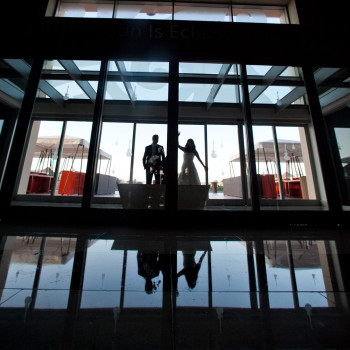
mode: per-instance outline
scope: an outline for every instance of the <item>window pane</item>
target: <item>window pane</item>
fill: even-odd
[[[209,198],[216,199],[224,199],[243,198],[242,187],[241,170],[237,126],[227,125],[210,125],[207,127],[208,137],[208,148],[209,157],[208,175],[211,186],[209,194]]]
[[[216,5],[217,6],[212,6],[201,4],[191,5],[179,3],[175,3],[174,14],[174,19],[177,20],[203,21],[228,22],[231,21],[231,15],[229,7],[224,5],[220,6]]]
[[[218,307],[227,307],[250,308],[249,284],[249,280],[247,260],[247,252],[245,242],[225,241],[227,242],[211,242],[212,250],[211,254],[213,302],[213,306]]]
[[[0,289],[1,297],[0,307],[17,307],[24,308],[26,304],[26,298],[31,297],[34,280],[38,262],[41,243],[42,238],[26,237],[21,237],[7,237],[6,242],[6,250],[2,257],[1,264],[3,265],[6,261],[8,268],[5,285],[3,289]]]
[[[316,199],[316,195],[312,169],[305,131],[304,127],[276,127],[276,132],[278,140],[278,146],[280,154],[280,166],[282,174],[285,198],[312,199]]]
[[[264,23],[283,24],[287,23],[287,19],[286,14],[284,9],[273,9],[251,8],[241,8],[233,7],[233,21],[236,22]]]
[[[81,308],[85,309],[90,308],[111,308],[118,307],[120,303],[120,291],[122,283],[122,276],[124,252],[115,248],[114,240],[90,240],[88,245],[85,269],[82,298],[81,303]]]
[[[66,0],[60,0],[57,12],[56,17],[60,17],[97,18],[112,18],[114,2],[106,0],[99,0],[82,2]]]
[[[26,152],[21,171],[16,200],[29,200],[28,198],[24,199],[23,195],[30,196],[30,200],[37,203],[50,202],[81,202],[83,192],[92,125],[92,118],[94,111],[94,103],[96,99],[100,61],[68,60],[50,60],[45,62],[32,114],[32,124],[29,138],[26,145]],[[89,74],[92,80],[85,79],[84,74]],[[75,121],[78,112],[80,121]],[[41,196],[45,196],[45,201],[42,200]],[[56,76],[59,71],[59,78]]]
[[[329,276],[326,271],[327,257],[325,253],[324,244],[326,243],[319,241],[297,241],[293,246],[293,257],[295,265],[295,274],[300,305],[304,305],[308,303],[312,305],[312,307],[322,307],[333,306],[320,292],[326,292],[325,282],[327,281],[327,291],[331,292],[333,291],[331,281],[329,280]]]
[[[71,281],[73,262],[74,262],[76,238],[61,238],[47,237],[46,239],[43,259],[43,263],[41,267],[39,286],[35,307],[37,309],[65,309],[67,306]]]
[[[101,144],[101,154],[99,157],[97,172],[97,183],[95,193],[97,196],[110,197],[119,197],[119,191],[117,191],[117,184],[122,183],[127,183],[130,177],[131,155],[131,144],[133,129],[133,125],[129,123],[120,123],[104,122],[102,127]]]
[[[172,8],[171,4],[167,3],[161,3],[157,4],[144,2],[140,3],[135,2],[131,3],[123,3],[118,1],[116,14],[116,18],[144,19],[161,20],[172,20]]]
[[[332,145],[333,153],[337,170],[337,181],[338,181],[343,204],[348,206],[350,203],[349,166],[350,144],[349,146],[350,114],[349,102],[350,92],[349,84],[350,80],[349,68],[329,67],[313,67],[314,77],[318,87],[318,96],[323,115],[332,130],[330,134],[332,135],[331,141]]]
[[[292,308],[294,307],[292,291],[292,287],[289,267],[287,251],[286,241],[278,241],[263,241],[264,248],[268,286],[269,294],[270,306],[273,308]]]

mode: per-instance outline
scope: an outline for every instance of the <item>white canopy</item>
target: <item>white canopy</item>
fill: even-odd
[[[301,145],[300,141],[279,139],[278,141],[278,145],[280,161],[283,162],[289,159],[285,159],[285,154],[289,157],[296,156],[300,160],[298,161],[303,162]],[[265,156],[267,161],[274,161],[275,159],[274,144],[273,140],[269,140],[265,141],[259,142],[254,145],[256,160],[257,162],[259,157],[259,162],[265,162]],[[230,162],[240,162],[240,156],[241,155],[237,154],[231,158]]]
[[[74,156],[76,154],[76,158],[80,159],[88,157],[89,147],[89,142],[84,139],[70,136],[66,136],[64,139],[64,143],[62,153],[62,158],[70,156]],[[60,140],[60,136],[47,136],[45,137],[38,137],[35,148],[34,157],[39,158],[42,152],[46,152],[48,157],[49,151],[57,152],[59,147]],[[99,152],[99,156],[103,159],[112,159],[111,155],[100,149]],[[78,148],[78,152],[76,153],[77,150]]]

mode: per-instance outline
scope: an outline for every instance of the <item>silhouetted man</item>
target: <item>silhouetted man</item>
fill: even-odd
[[[143,158],[143,165],[146,172],[146,184],[151,184],[153,176],[154,175],[156,184],[160,184],[160,169],[162,164],[164,164],[165,160],[164,147],[158,144],[159,136],[157,135],[153,135],[152,140],[153,141],[151,145],[145,147],[145,150]]]

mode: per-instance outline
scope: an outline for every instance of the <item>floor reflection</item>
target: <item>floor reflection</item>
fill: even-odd
[[[348,313],[348,296],[344,290],[337,244],[331,240],[270,240],[250,241],[216,238],[211,240],[187,239],[132,238],[92,239],[64,237],[34,236],[3,236],[0,254],[0,311],[1,333],[6,349],[41,348],[64,349],[68,348],[163,349],[226,349],[249,348],[344,348],[344,344],[350,344]],[[25,342],[15,335],[19,332],[25,335]]]

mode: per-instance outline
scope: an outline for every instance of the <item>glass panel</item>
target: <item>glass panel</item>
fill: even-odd
[[[126,2],[118,1],[117,5],[116,18],[144,19],[161,20],[172,20],[172,5],[169,3],[165,3],[139,2],[141,3],[135,2]]]
[[[315,156],[312,152],[310,136],[312,132],[311,119],[308,108],[306,91],[299,67],[283,66],[247,66],[249,94],[253,124],[254,144],[256,163],[256,169],[258,176],[259,195],[263,205],[277,205],[276,199],[281,204],[286,206],[295,205],[312,205],[320,206],[317,184],[315,176],[316,172]],[[306,202],[306,200],[313,200],[316,202]]]
[[[330,134],[332,135],[331,141],[337,172],[337,180],[339,184],[340,193],[343,204],[348,206],[350,204],[349,163],[350,147],[349,143],[350,117],[350,90],[349,86],[350,76],[348,68],[331,67],[313,67],[314,77],[317,84],[319,102],[322,109],[322,113],[332,131]]]
[[[75,254],[75,250],[76,238],[51,238],[47,237],[45,240],[45,246],[43,254],[43,262],[41,267],[38,293],[36,299],[35,308],[40,309],[65,309],[67,306],[74,258]]]
[[[264,23],[283,24],[288,23],[287,20],[286,11],[283,9],[273,9],[251,8],[239,8],[233,6],[233,22]]]
[[[81,303],[81,308],[85,309],[94,308],[112,308],[120,306],[121,289],[122,283],[123,260],[125,252],[123,250],[119,250],[114,240],[90,240],[88,245],[85,269],[82,298]]]
[[[123,61],[124,64],[127,72],[137,72],[150,73],[155,76],[157,76],[157,74],[168,73],[169,73],[169,63],[167,62],[137,61]]]
[[[91,134],[92,122],[75,122],[71,121],[67,123],[67,128],[63,140],[63,148],[62,155],[63,161],[60,168],[60,175],[58,178],[58,195],[64,195],[68,196],[73,195],[82,196],[83,194],[85,177],[90,139]]]
[[[34,121],[33,124],[30,138],[28,144],[25,162],[22,170],[22,174],[18,190],[18,194],[42,194],[49,195],[53,188],[54,174],[56,170],[58,153],[63,125],[63,122],[57,121]]]
[[[101,144],[100,142],[101,152],[99,158],[97,170],[97,183],[95,193],[96,196],[112,198],[115,197],[121,197],[117,188],[119,183],[128,183],[130,178],[131,160],[132,151],[131,148],[131,144],[133,132],[133,124],[129,123],[122,123],[104,122],[102,127]]]
[[[59,80],[47,80],[47,82],[61,94],[66,99],[87,99],[89,98],[79,86],[76,82],[72,81]],[[46,97],[49,98],[48,94]]]
[[[190,157],[191,152],[179,152],[178,159],[179,184],[196,185],[202,186],[189,188],[179,186],[180,199],[178,204],[182,208],[189,206],[196,209],[214,209],[225,208],[242,203],[243,196],[237,121],[243,118],[241,106],[239,105],[240,99],[239,82],[236,64],[230,64],[191,62],[180,62],[179,97],[180,105],[179,112],[180,130],[179,142],[181,147],[185,147],[187,140],[193,139],[199,156],[203,164],[199,161],[195,153],[192,152],[194,161],[189,163],[184,157]],[[185,180],[192,174],[190,169],[195,169],[194,177],[197,177],[195,173],[199,175],[198,179]],[[207,175],[203,165],[209,165]],[[205,192],[209,185],[209,193]],[[206,124],[205,130],[201,128]]]
[[[164,209],[165,183],[165,162],[167,142],[167,111],[169,62],[117,61],[119,60],[110,61],[107,82],[107,90],[103,113],[103,125],[101,139],[101,148],[106,153],[104,157],[100,157],[97,169],[97,185],[93,202],[100,205],[115,205],[119,208],[132,209]],[[139,104],[137,110],[132,106],[139,101],[158,101],[159,105],[155,108],[149,105]],[[157,135],[157,141],[153,141],[153,135]],[[140,122],[146,120],[147,124]],[[124,100],[130,101],[126,104]]]
[[[316,199],[316,195],[311,164],[304,127],[276,127],[277,144],[273,138],[273,133],[274,127],[270,126],[253,126],[254,139],[255,143],[255,150],[256,166],[259,184],[259,194],[262,199],[296,199],[301,200]],[[276,151],[277,148],[279,153],[277,158]],[[281,184],[283,187],[283,194],[281,191]]]
[[[14,117],[13,110],[20,110],[22,103],[30,72],[32,62],[31,60],[17,59],[4,59],[0,58],[0,88],[1,104],[10,108],[3,108],[0,117],[0,134],[3,130],[0,140],[0,184],[1,182],[4,168],[11,144],[11,136],[13,132],[14,124]]]
[[[145,82],[141,83],[132,82],[131,85],[135,93],[135,99],[138,101],[167,101],[168,99],[168,84],[166,83],[154,83],[156,82],[149,83]]]
[[[345,186],[343,186],[343,192],[346,203],[350,203],[350,128],[333,128],[336,136],[337,146],[338,144],[339,157],[341,161],[342,171],[343,179],[344,177]]]
[[[182,74],[212,74],[216,75],[219,74],[222,64],[207,63],[194,63],[180,62],[179,65],[179,73]]]
[[[325,242],[319,241],[295,241],[293,245],[293,255],[295,270],[295,274],[298,292],[310,292],[308,293],[299,293],[299,299],[300,305],[310,304],[314,307],[321,307],[334,306],[331,300],[327,300],[327,297],[319,297],[319,292],[332,292],[333,290],[331,278],[328,272],[328,268],[326,267],[328,264],[327,256],[325,246]]]
[[[253,126],[253,135],[255,144],[254,144],[256,164],[256,171],[258,175],[259,190],[259,194],[260,198],[267,199],[277,199],[278,193],[278,170],[277,168],[278,164],[276,161],[274,146],[273,136],[272,131],[272,127],[268,126]]]
[[[26,155],[24,159],[18,185],[17,195],[31,195],[31,201],[39,203],[43,200],[39,198],[45,195],[45,202],[65,202],[70,203],[81,202],[83,192],[92,125],[92,118],[94,111],[94,103],[96,96],[99,71],[93,69],[100,69],[100,61],[92,61],[54,60],[45,62],[42,77],[40,81],[33,111],[31,132],[26,147]],[[88,71],[93,80],[90,82],[83,79],[84,71]],[[60,72],[61,80],[55,79],[56,70]],[[80,121],[73,121],[75,115],[78,110]],[[45,114],[45,120],[38,118],[37,115],[41,116]],[[81,77],[73,80],[73,76]],[[15,199],[23,198],[19,196]]]
[[[208,172],[209,183],[210,183],[209,199],[239,199],[243,198],[240,158],[238,139],[238,133],[237,126],[229,125],[208,125],[207,129],[208,137],[209,156],[208,163],[209,167]]]
[[[62,17],[95,18],[112,18],[113,13],[114,1],[102,0],[96,0],[83,2],[71,0],[60,0],[60,1],[56,15],[56,17]]]
[[[286,199],[316,199],[316,195],[312,169],[307,141],[304,127],[276,127],[276,132],[277,136],[280,162],[280,170],[282,174],[282,178],[284,191],[284,195]]]
[[[1,268],[7,270],[5,282],[2,279],[2,285],[0,289],[1,297],[0,307],[16,307],[23,308],[31,302],[32,291],[39,257],[41,242],[42,239],[37,237],[14,237],[7,237],[3,255],[1,261]]]
[[[273,104],[280,110],[291,105],[301,105],[305,104],[304,96],[306,93],[302,79],[298,67],[282,66],[271,66],[247,65],[248,85],[251,103],[258,104]]]
[[[211,243],[212,250],[211,254],[213,302],[213,307],[225,307],[246,308],[250,308],[249,281],[246,246],[245,242],[223,241],[222,242],[216,241]]]
[[[270,308],[293,308],[294,306],[292,291],[292,287],[290,273],[287,251],[286,241],[278,241],[264,241],[264,248],[268,286],[269,294]]]
[[[231,14],[229,6],[225,5],[213,5],[195,4],[191,5],[183,3],[175,3],[174,12],[174,19],[177,20],[202,21],[231,22]]]

